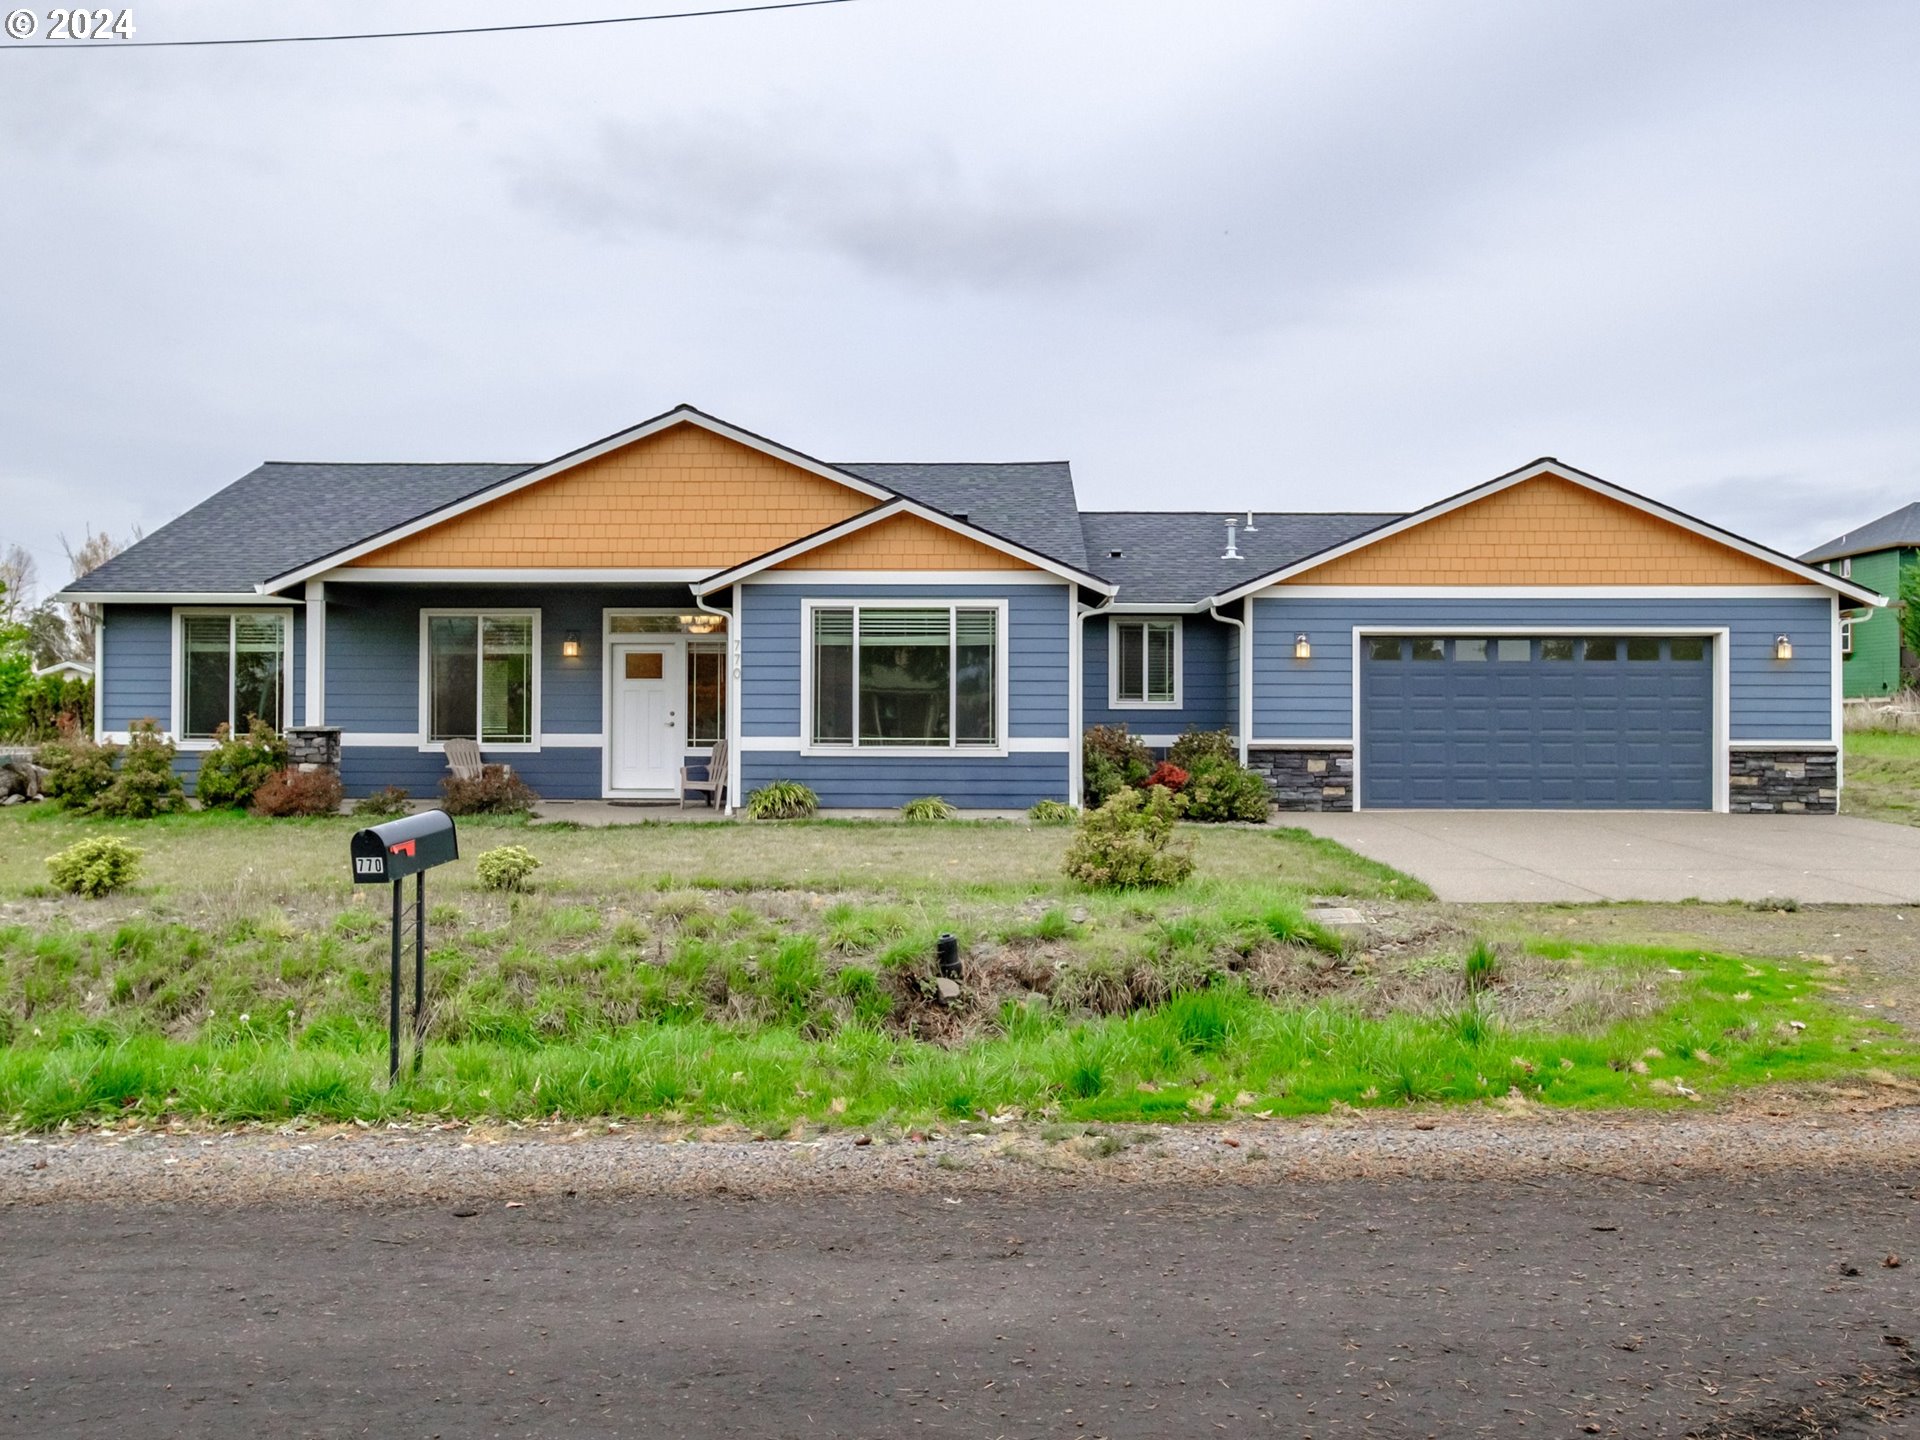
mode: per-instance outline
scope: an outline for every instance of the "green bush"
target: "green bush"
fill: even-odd
[[[1265,781],[1257,774],[1239,765],[1236,760],[1208,756],[1195,761],[1184,796],[1186,819],[1207,822],[1239,821],[1264,822],[1268,817],[1270,798]]]
[[[75,731],[40,747],[35,762],[49,772],[43,787],[46,796],[73,810],[88,810],[113,781],[115,760],[119,753],[118,745],[95,743],[91,736]]]
[[[1176,885],[1190,877],[1194,867],[1191,846],[1173,841],[1178,809],[1174,797],[1163,786],[1147,790],[1123,789],[1099,808],[1083,815],[1064,862],[1063,871],[1071,879],[1093,888],[1124,889]]]
[[[1083,790],[1086,804],[1097,807],[1124,788],[1141,783],[1151,772],[1153,765],[1151,754],[1145,746],[1131,737],[1126,726],[1092,726],[1083,735]]]
[[[539,802],[539,796],[526,782],[502,765],[485,765],[480,776],[465,779],[449,776],[441,782],[442,807],[449,815],[516,814],[531,812]]]
[[[1062,801],[1048,799],[1037,802],[1027,813],[1030,820],[1037,825],[1070,825],[1077,821],[1079,813],[1072,805]]]
[[[818,808],[818,797],[810,788],[797,781],[775,781],[750,793],[747,798],[745,807],[750,819],[784,819],[805,818],[814,815]]]
[[[265,721],[253,718],[246,736],[235,736],[224,723],[216,729],[214,746],[203,757],[194,793],[203,807],[246,807],[269,778],[287,766],[287,747],[278,733]]]
[[[274,773],[255,791],[250,808],[251,814],[264,817],[316,817],[337,814],[342,798],[342,785],[338,775],[330,770],[303,771],[284,769]]]
[[[901,808],[902,819],[911,822],[933,822],[951,820],[957,813],[956,808],[937,795],[918,798],[905,803]]]
[[[410,794],[403,787],[388,786],[356,801],[352,809],[353,816],[367,818],[394,818],[410,813]]]
[[[1204,760],[1222,760],[1238,764],[1238,743],[1232,732],[1227,730],[1205,731],[1190,729],[1181,734],[1169,749],[1167,757],[1170,763],[1191,772]]]
[[[540,867],[541,862],[522,845],[505,845],[484,852],[477,857],[477,877],[482,888],[490,891],[517,892],[525,890],[533,871]]]
[[[99,794],[90,808],[97,814],[117,818],[143,819],[184,810],[188,805],[181,777],[174,771],[175,745],[163,738],[155,721],[147,719],[136,721],[112,783]]]
[[[45,862],[55,885],[67,893],[98,898],[125,886],[135,878],[143,852],[117,837],[97,836],[83,839],[47,858]]]
[[[20,683],[9,704],[0,706],[0,727],[8,736],[30,742],[91,726],[93,714],[93,681],[61,674],[47,674],[27,678]]]

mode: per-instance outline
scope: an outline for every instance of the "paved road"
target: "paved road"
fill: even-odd
[[[1739,1179],[1368,1182],[782,1199],[531,1200],[529,1204],[316,1210],[16,1205],[0,1215],[0,1434],[84,1437],[326,1435],[1205,1436],[1913,1435],[1920,1432],[1920,1368],[1884,1335],[1920,1340],[1920,1174],[1882,1170]]]
[[[1664,812],[1381,811],[1352,814],[1280,815],[1278,823],[1301,826],[1423,880],[1441,900],[1467,902],[1652,901],[1750,901],[1790,898],[1803,903],[1912,904],[1920,901],[1920,829],[1848,816],[1781,816]]]

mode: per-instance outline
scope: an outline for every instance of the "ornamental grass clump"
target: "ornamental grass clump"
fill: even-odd
[[[1079,813],[1073,806],[1062,801],[1048,799],[1037,802],[1027,812],[1029,820],[1036,825],[1071,825],[1077,821]]]
[[[533,871],[540,867],[541,862],[525,847],[517,845],[504,845],[484,852],[478,856],[476,865],[478,882],[483,889],[500,892],[517,893],[527,889]]]
[[[796,781],[783,780],[773,782],[749,793],[745,808],[750,818],[758,820],[797,819],[813,816],[818,808],[818,796],[808,786]]]
[[[934,822],[952,820],[957,813],[955,807],[939,796],[927,796],[908,801],[901,808],[902,819],[909,822]]]
[[[117,837],[96,836],[83,839],[47,858],[46,863],[54,884],[65,892],[90,898],[99,898],[127,885],[137,876],[142,851]]]
[[[202,758],[194,793],[204,808],[244,807],[251,803],[257,791],[288,764],[287,748],[281,736],[268,723],[255,717],[244,736],[236,736],[225,723],[216,728],[214,746]]]
[[[1107,889],[1155,888],[1181,884],[1195,869],[1191,845],[1173,840],[1178,811],[1174,796],[1162,786],[1149,790],[1123,789],[1101,806],[1083,815],[1064,861],[1064,874],[1090,888]]]

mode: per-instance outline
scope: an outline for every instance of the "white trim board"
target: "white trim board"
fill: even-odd
[[[742,736],[738,744],[738,750],[753,753],[797,753],[808,757],[860,761],[893,757],[918,759],[949,758],[990,761],[1014,754],[1047,753],[1069,754],[1074,747],[1070,737],[1012,737],[999,747],[972,746],[950,747],[842,747],[814,746],[800,736]]]
[[[827,584],[848,584],[894,586],[916,584],[940,586],[953,585],[981,585],[1062,586],[1074,583],[1053,574],[1015,571],[918,571],[801,570],[760,572],[749,581],[756,586],[805,586]]]
[[[1825,587],[1812,584],[1789,584],[1757,586],[1488,586],[1376,585],[1358,586],[1288,584],[1257,591],[1257,598],[1268,600],[1331,598],[1432,600],[1442,599],[1671,599],[1824,598],[1833,593]]]
[[[478,492],[264,582],[257,588],[266,591],[291,585],[436,526],[637,441],[682,424],[692,424],[878,501],[892,500],[894,493],[869,481],[683,404],[669,411],[501,481]]]
[[[1246,596],[1375,544],[1529,480],[1549,475],[1576,485],[1795,575],[1834,593],[1844,594],[1868,606],[1885,606],[1886,597],[1657,502],[1549,457],[1545,457],[1285,566],[1267,572],[1209,598],[1217,604]]]

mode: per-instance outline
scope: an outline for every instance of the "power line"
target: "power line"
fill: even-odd
[[[855,0],[781,0],[771,3],[689,11],[558,21],[401,31],[150,41],[135,40],[68,44],[32,43],[0,45],[0,53],[17,50],[121,50],[129,48],[171,48],[306,43],[468,35],[629,24],[769,12],[851,3]]]

